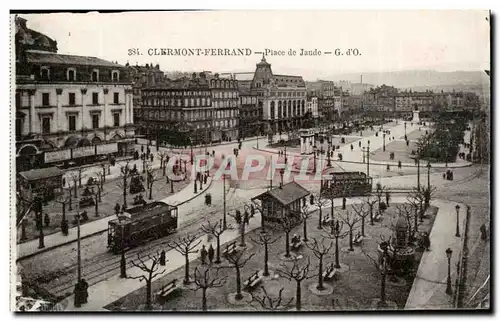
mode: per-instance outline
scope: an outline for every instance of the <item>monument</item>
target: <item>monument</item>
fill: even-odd
[[[413,112],[413,117],[412,122],[414,123],[418,123],[420,122],[419,113],[418,107],[415,106],[415,108]]]
[[[301,154],[304,155],[308,155],[313,153],[314,152],[313,147],[315,144],[315,135],[313,130],[307,129],[301,129],[300,132],[301,150]]]

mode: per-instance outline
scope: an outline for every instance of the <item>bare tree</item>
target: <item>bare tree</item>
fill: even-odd
[[[96,188],[95,190],[93,186],[90,190],[91,196],[94,201],[95,215],[95,217],[99,217],[99,211],[100,193],[99,185],[97,183]]]
[[[289,237],[291,232],[296,225],[296,222],[290,217],[286,215],[285,215],[280,219],[279,224],[280,228],[285,234],[285,241],[286,245],[285,250],[286,250],[285,255],[285,257],[289,258],[290,256],[290,237]]]
[[[165,176],[166,174],[166,165],[165,160],[166,160],[168,156],[168,152],[166,151],[160,151],[157,153],[157,157],[160,161],[160,169],[162,169],[162,175]]]
[[[418,218],[416,208],[409,204],[403,204],[401,205],[397,205],[396,208],[398,215],[399,216],[404,218],[407,224],[408,228],[408,235],[410,238],[410,240],[414,240],[416,237],[416,233],[418,233]],[[395,231],[396,227],[393,223],[392,229]],[[413,218],[413,223],[412,221]]]
[[[252,200],[252,204],[254,208],[258,210],[261,215],[261,228],[264,229],[265,227],[264,220],[263,209],[261,204],[260,206],[257,202],[253,201]]]
[[[227,214],[232,217],[233,217],[238,225],[238,229],[240,234],[240,244],[241,248],[246,246],[245,241],[245,230],[246,224],[248,224],[249,217],[249,213],[245,211],[244,215],[242,215],[240,210],[236,210],[234,215],[229,213]]]
[[[372,264],[381,275],[381,281],[380,298],[379,307],[382,308],[387,306],[386,299],[386,277],[388,269],[390,259],[388,254],[389,242],[383,241],[380,245],[381,250],[382,249],[383,253],[381,257],[381,260],[377,260],[373,258],[367,253],[361,250],[365,256],[369,259]]]
[[[109,165],[104,164],[106,163],[101,163],[101,167],[102,171],[100,176],[102,176],[102,181],[105,182],[106,180],[106,169],[109,168]]]
[[[353,231],[355,226],[360,220],[359,218],[354,215],[349,211],[346,211],[344,215],[340,215],[340,219],[348,226],[349,230],[349,251],[354,251],[353,244]]]
[[[236,272],[236,294],[235,299],[240,301],[243,297],[241,290],[241,270],[246,264],[254,255],[256,253],[253,253],[245,258],[244,259],[245,249],[241,250],[234,253],[226,255],[226,259],[227,259],[230,265],[229,266],[225,266],[222,268],[234,268]]]
[[[268,276],[270,275],[268,267],[268,247],[270,244],[274,244],[275,242],[279,240],[280,236],[273,238],[271,233],[269,233],[269,232],[265,230],[258,234],[260,238],[256,239],[250,237],[252,241],[260,245],[264,245],[264,270],[263,274],[264,276]]]
[[[55,199],[54,201],[59,204],[61,204],[62,210],[62,221],[65,221],[66,219],[66,203],[67,205],[70,201],[71,195],[65,195],[64,191],[63,193],[56,198]]]
[[[330,222],[330,235],[326,236],[327,237],[335,240],[335,265],[334,267],[338,269],[341,268],[339,260],[339,239],[343,239],[347,236],[348,232],[344,232],[343,229],[344,223],[337,220],[332,219]]]
[[[317,258],[318,260],[318,281],[317,290],[321,291],[325,289],[323,283],[323,260],[325,255],[328,254],[333,246],[333,242],[332,240],[329,244],[325,244],[325,238],[322,238],[321,242],[318,242],[316,238],[313,238],[313,243],[314,244],[310,245],[306,243],[306,245],[313,253]]]
[[[282,293],[284,289],[285,288],[281,288],[279,292],[278,297],[274,299],[270,297],[265,288],[262,285],[263,296],[254,296],[254,298],[264,309],[274,311],[281,311],[288,310],[291,306],[294,299],[295,298],[291,298],[288,302],[283,302]]]
[[[118,183],[118,187],[122,188],[123,198],[123,206],[126,210],[127,206],[127,190],[129,183],[129,181],[132,175],[131,170],[129,166],[131,160],[127,160],[123,165],[119,165],[120,167],[120,176],[121,180]]]
[[[152,281],[158,276],[164,273],[165,270],[158,272],[160,265],[160,254],[158,253],[152,256],[147,254],[147,258],[152,261],[149,266],[144,259],[140,257],[139,252],[137,255],[138,264],[136,261],[132,261],[132,265],[138,268],[142,271],[146,273],[146,275],[134,276],[127,276],[127,278],[132,279],[139,279],[142,283],[143,279],[146,283],[146,305],[147,309],[151,309],[152,305]]]
[[[370,211],[367,210],[364,205],[366,204],[362,203],[360,204],[354,204],[353,203],[352,208],[356,215],[360,218],[361,222],[361,234],[364,238],[366,236],[365,233],[365,220],[368,215],[370,215]]]
[[[195,253],[199,252],[195,249],[202,241],[201,239],[197,241],[198,237],[199,236],[195,234],[193,235],[189,235],[189,234],[184,237],[179,238],[177,241],[173,241],[172,244],[168,244],[168,247],[175,250],[179,253],[184,256],[185,260],[185,273],[184,284],[190,283],[189,274],[189,254]]]
[[[158,177],[153,169],[152,165],[149,165],[147,168],[147,183],[149,191],[149,200],[152,200],[152,191],[154,182],[159,180],[159,177]]]
[[[319,212],[318,229],[322,229],[323,211],[323,209],[329,202],[328,198],[326,198],[324,193],[320,192],[316,194],[314,198],[315,200],[315,204],[318,208]]]
[[[307,263],[300,265],[298,259],[294,259],[291,265],[284,263],[280,264],[281,268],[277,271],[290,281],[293,280],[296,282],[296,310],[299,311],[301,310],[301,284],[303,280],[310,278],[308,275],[310,266],[310,260],[308,256]]]
[[[216,239],[217,244],[216,251],[216,259],[214,263],[218,264],[221,263],[220,254],[220,237],[223,233],[225,231],[223,227],[222,220],[222,219],[214,224],[212,224],[209,220],[206,225],[201,225],[201,231],[208,234],[213,235]]]
[[[195,291],[202,290],[202,310],[207,312],[207,299],[206,294],[208,289],[213,288],[219,288],[225,285],[226,281],[226,277],[219,277],[219,269],[215,269],[215,273],[213,273],[214,268],[199,266],[195,268],[194,274],[194,278],[195,288],[191,290]]]
[[[304,242],[308,242],[307,233],[307,219],[311,217],[312,215],[313,214],[309,211],[309,207],[310,206],[306,205],[302,207],[300,212],[303,223],[303,234],[304,234],[303,238]]]
[[[370,225],[374,226],[374,217],[373,212],[375,205],[377,202],[377,200],[371,197],[373,196],[369,195],[364,199],[364,203],[368,206],[370,218]]]
[[[425,211],[426,210],[424,206],[425,202],[425,196],[422,187],[420,190],[416,188],[413,188],[412,192],[408,195],[407,199],[408,203],[412,206],[415,212],[415,220],[416,220],[418,216],[420,218],[420,222],[423,222],[423,219]]]
[[[382,200],[385,190],[385,186],[381,186],[383,185],[379,182],[376,185],[375,194],[380,209],[380,205],[382,201]]]
[[[74,197],[77,198],[78,196],[78,191],[79,177],[77,172],[70,172],[69,175],[70,180],[73,182],[74,193]]]
[[[105,178],[105,174],[102,173],[104,172],[96,172],[95,175],[96,175],[100,190],[102,191],[104,186]]]

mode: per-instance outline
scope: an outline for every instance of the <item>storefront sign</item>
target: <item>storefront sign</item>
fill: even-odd
[[[45,163],[59,162],[61,161],[68,160],[71,158],[71,154],[70,149],[65,149],[67,150],[62,150],[50,152],[45,152],[44,157]]]
[[[102,155],[114,153],[118,152],[118,147],[117,143],[113,143],[109,144],[97,145],[97,155]]]
[[[95,146],[87,146],[83,147],[73,148],[73,158],[77,158],[89,156],[94,156],[95,154]]]

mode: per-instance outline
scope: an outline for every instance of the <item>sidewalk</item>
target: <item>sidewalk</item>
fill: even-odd
[[[52,249],[61,246],[77,241],[77,227],[73,228],[69,229],[69,234],[66,236],[59,232],[45,236],[44,241],[45,246],[42,250],[38,248],[39,240],[37,239],[17,245],[16,250],[17,260],[32,256]],[[179,206],[188,202],[198,196],[202,194],[209,189],[212,183],[212,177],[208,177],[207,184],[204,185],[202,190],[198,190],[198,193],[194,194],[194,182],[190,182],[184,189],[159,201],[165,202],[171,205]],[[116,215],[111,215],[102,219],[94,221],[81,225],[80,229],[81,239],[106,231],[108,227],[108,222],[116,218]]]
[[[447,258],[445,252],[448,247],[453,251],[450,264],[451,270],[452,289],[455,293],[456,265],[460,257],[461,247],[461,237],[455,237],[456,221],[456,213],[455,206],[458,203],[439,200],[433,200],[430,205],[439,207],[439,211],[436,218],[430,234],[431,244],[430,251],[424,252],[411,290],[406,303],[405,309],[448,309],[453,308],[453,295],[449,295],[445,293],[447,280]],[[466,210],[466,206],[461,204],[460,212],[459,227],[460,234],[462,237]]]

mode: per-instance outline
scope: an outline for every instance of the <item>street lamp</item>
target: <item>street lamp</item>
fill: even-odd
[[[385,141],[386,135],[387,134],[383,133],[383,149],[384,153],[386,150]]]
[[[287,163],[287,159],[286,148],[286,144],[284,147],[284,161],[286,165]]]
[[[427,168],[428,169],[427,174],[427,185],[428,193],[430,193],[430,172],[431,166],[430,161],[428,161]]]
[[[127,278],[126,269],[125,253],[124,248],[124,225],[120,223],[121,225],[121,245],[120,243],[121,251],[120,272],[120,277],[123,278]]]
[[[284,170],[285,169],[281,168],[279,174],[280,172],[281,182],[280,187],[284,186],[283,185],[283,180]]]
[[[316,154],[317,148],[315,144],[313,147],[313,158],[314,164],[313,162],[314,167],[313,168],[313,172],[316,173]]]
[[[35,198],[35,206],[38,224],[39,224],[39,244],[38,248],[40,249],[45,248],[44,242],[43,221],[43,206],[42,202],[43,202],[42,198],[38,195],[36,195]]]
[[[456,231],[455,235],[456,237],[460,237],[459,228],[459,214],[460,206],[458,204],[455,206],[456,212]]]
[[[227,228],[226,210],[226,195],[225,178],[226,178],[225,174],[221,175],[223,176],[223,229],[226,230]]]
[[[447,257],[448,263],[448,270],[447,281],[446,294],[452,295],[451,278],[451,274],[450,267],[451,263],[450,263],[452,255],[452,251],[450,248],[446,248],[448,249],[445,251]]]
[[[417,190],[420,191],[420,159],[418,154],[416,159],[417,161]]]
[[[404,122],[405,137],[405,140],[407,140],[407,122]]]

